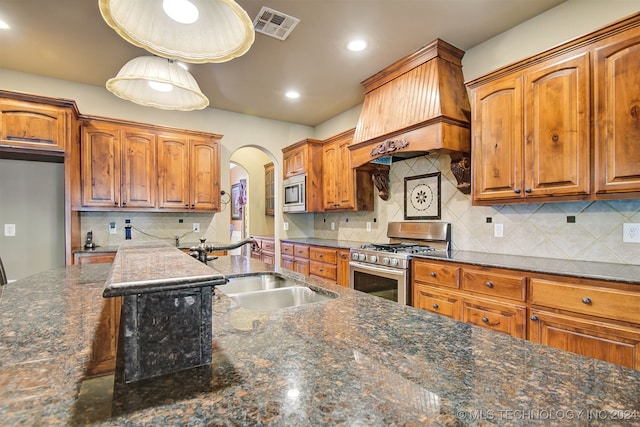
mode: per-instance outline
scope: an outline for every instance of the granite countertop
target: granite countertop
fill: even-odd
[[[135,383],[114,390],[113,376],[82,381],[96,325],[100,320],[104,285],[110,265],[78,265],[44,272],[5,286],[0,297],[0,361],[0,417],[5,425],[279,425],[357,425],[376,426],[399,425],[524,425],[539,424],[640,425],[640,371],[556,350],[346,288],[306,279],[308,283],[339,294],[335,300],[266,312],[245,310],[217,288],[213,308],[213,364]],[[274,271],[274,267],[240,256],[223,256],[208,265],[218,273],[243,275],[259,271]]]

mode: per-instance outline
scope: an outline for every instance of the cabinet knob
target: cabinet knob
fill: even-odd
[[[123,201],[122,204],[123,207],[126,206],[126,201]]]
[[[187,208],[190,206],[187,204],[184,205],[186,209]]]
[[[521,190],[519,189],[514,189],[514,193],[519,194],[521,193]]]
[[[195,204],[193,204],[192,203],[191,208],[195,208]]]
[[[526,193],[531,193],[532,191],[532,189],[528,188],[526,189],[525,190]]]
[[[114,202],[114,206],[118,206],[118,202],[116,202],[118,201]]]
[[[494,286],[493,282],[492,281],[488,281],[487,283],[486,281],[486,286],[489,288],[493,288]]]
[[[323,254],[319,254],[319,256],[318,254],[319,258],[323,258]]]
[[[532,315],[531,317],[530,315],[530,320],[535,321],[539,320],[538,316],[536,315]]]
[[[591,304],[592,302],[592,300],[588,297],[583,297],[581,301],[583,302],[581,303],[587,304]]]
[[[489,322],[489,319],[486,317],[482,317],[482,322],[487,323]]]
[[[319,272],[323,272],[323,269],[321,268],[320,267]]]
[[[430,276],[435,278],[436,276],[436,272],[432,272],[431,271]]]
[[[438,309],[439,307],[439,305],[434,303],[432,306],[434,309]]]

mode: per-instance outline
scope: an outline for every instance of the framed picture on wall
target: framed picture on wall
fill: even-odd
[[[421,219],[441,219],[441,172],[435,173],[427,174],[409,177],[405,177],[404,182],[404,220]]]
[[[241,213],[239,201],[241,186],[240,182],[231,186],[231,220],[241,220]]]

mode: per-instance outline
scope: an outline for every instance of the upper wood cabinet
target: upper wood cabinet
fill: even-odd
[[[471,91],[472,107],[472,196],[474,205],[534,202],[586,200],[639,197],[640,193],[640,147],[636,142],[640,140],[640,78],[637,71],[640,67],[640,13],[602,29],[506,67],[467,83]]]
[[[322,169],[318,165],[321,161],[321,157],[322,141],[308,138],[282,149],[283,155],[283,179],[300,174],[306,174],[315,173],[320,174]]]
[[[169,135],[163,134],[158,137],[158,174],[159,194],[158,207],[164,209],[185,209],[219,211],[220,205],[220,184],[219,147],[217,142],[212,140],[181,135]]]
[[[323,206],[325,211],[336,211],[373,210],[374,203],[373,182],[371,178],[371,173],[363,169],[351,169],[351,153],[348,147],[352,142],[355,128],[336,135],[324,141],[322,159]]]
[[[614,36],[599,43],[595,49],[595,81],[594,96],[596,117],[595,136],[596,143],[595,148],[595,184],[597,193],[620,193],[640,190],[640,115],[640,28],[635,27]]]
[[[583,52],[577,55],[572,53],[561,60],[557,58],[526,70],[477,87],[472,90],[473,107],[472,124],[473,133],[472,148],[474,178],[472,184],[474,201],[515,200],[585,194],[589,192],[590,127],[589,118],[589,55]]]
[[[264,165],[265,171],[265,215],[273,216],[275,209],[275,169],[273,163],[268,163]]]
[[[77,115],[77,110],[73,101],[55,99],[23,94],[0,91],[0,145],[5,146],[33,150],[33,149],[57,152],[67,152],[67,144],[72,132],[71,127]]]
[[[156,136],[141,129],[118,126],[113,124],[91,121],[83,126],[81,145],[81,160],[82,204],[87,207],[122,208],[154,208],[156,199],[156,179],[155,168],[156,156]]]
[[[160,127],[92,118],[83,123],[80,154],[81,209],[133,209],[149,211],[182,211],[189,210],[220,211],[220,174],[219,135],[208,134],[186,131],[167,131]]]

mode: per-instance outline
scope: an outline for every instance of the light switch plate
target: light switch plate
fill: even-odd
[[[283,227],[284,231],[288,231],[289,229],[289,224],[288,222],[284,222],[283,225]]]
[[[366,222],[366,230],[367,232],[371,232],[372,228],[372,223],[370,222]]]
[[[195,232],[199,232],[200,230],[200,224],[198,223],[193,223],[192,226],[192,231]]]
[[[494,237],[502,238],[503,236],[504,229],[503,224],[494,223]]]
[[[110,222],[109,225],[109,234],[117,234],[117,230],[116,223],[114,222]]]
[[[7,237],[14,237],[16,234],[16,225],[14,224],[4,224],[4,236]]]
[[[623,223],[623,242],[630,243],[640,243],[640,223]]]

